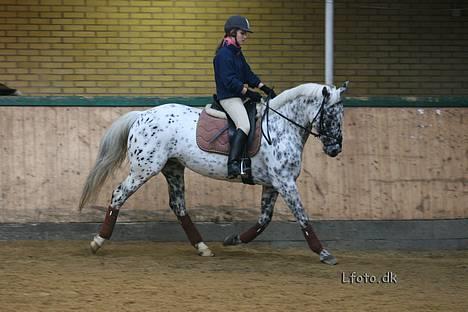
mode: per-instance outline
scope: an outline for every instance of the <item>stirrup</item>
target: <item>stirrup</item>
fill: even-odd
[[[240,163],[240,175],[243,177],[250,177],[251,175],[251,162],[250,158],[243,158]]]

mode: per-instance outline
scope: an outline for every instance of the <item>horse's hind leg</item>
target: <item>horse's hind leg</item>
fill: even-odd
[[[94,254],[104,244],[105,240],[109,240],[112,235],[115,224],[121,207],[132,194],[137,191],[139,187],[143,185],[152,175],[143,176],[130,172],[126,179],[113,191],[112,196],[111,203],[107,209],[104,221],[100,228],[99,232],[90,243],[91,250]]]
[[[261,214],[256,224],[247,230],[240,234],[236,233],[230,235],[226,237],[223,243],[226,246],[233,245],[237,245],[241,243],[249,243],[262,233],[271,221],[275,204],[277,199],[278,193],[273,187],[269,186],[263,186],[262,194],[261,207]]]
[[[163,169],[162,172],[166,179],[168,184],[169,194],[169,206],[177,217],[191,244],[197,249],[200,256],[214,256],[214,254],[203,241],[203,240],[198,230],[192,221],[186,209],[185,202],[184,166],[175,160],[169,160]]]

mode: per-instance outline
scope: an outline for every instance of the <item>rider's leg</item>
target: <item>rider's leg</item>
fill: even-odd
[[[247,112],[241,99],[242,98],[228,98],[230,99],[221,100],[220,103],[223,108],[236,125],[237,130],[234,136],[230,142],[230,151],[228,159],[228,178],[236,178],[240,173],[240,169],[241,159],[247,140],[250,129],[250,124]]]
[[[247,136],[250,130],[250,124],[248,116],[243,102],[240,97],[236,97],[222,100],[221,99],[220,103],[223,108],[233,121],[237,129],[241,129]]]

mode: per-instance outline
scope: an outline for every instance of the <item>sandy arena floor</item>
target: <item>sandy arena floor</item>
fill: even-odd
[[[305,248],[272,248],[266,245],[254,245],[224,248],[219,242],[209,244],[217,257],[205,258],[197,256],[194,249],[186,243],[126,242],[110,242],[95,255],[90,254],[86,241],[14,241],[0,243],[0,311],[185,311],[398,311],[468,311],[468,251],[448,252],[392,252],[334,251],[340,264],[333,267],[319,263],[318,257]],[[365,283],[365,273],[375,276],[377,280],[387,272],[393,272],[396,276],[392,283]],[[352,272],[356,272],[355,283],[351,284]]]

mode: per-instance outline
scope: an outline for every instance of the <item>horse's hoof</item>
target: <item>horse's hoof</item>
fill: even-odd
[[[90,243],[90,249],[93,254],[97,254],[95,253],[101,248],[105,241],[106,240],[98,235],[96,235]]]
[[[225,246],[232,246],[240,244],[241,242],[239,235],[240,234],[231,234],[224,239],[223,244]]]
[[[96,253],[100,248],[100,247],[94,240],[92,241],[91,241],[90,245],[90,249],[93,254],[97,254]]]
[[[335,257],[331,255],[329,256],[328,256],[323,259],[321,259],[321,262],[329,265],[336,265],[338,263]]]
[[[198,250],[198,255],[204,257],[212,257],[216,255],[211,251],[207,245],[202,242],[201,242],[197,244],[196,243],[197,252]]]
[[[216,255],[209,249],[201,251],[198,252],[199,257],[200,256],[205,257],[213,257]]]
[[[337,263],[337,261],[335,257],[326,250],[324,248],[320,253],[320,261],[323,263],[330,265],[336,265]]]

